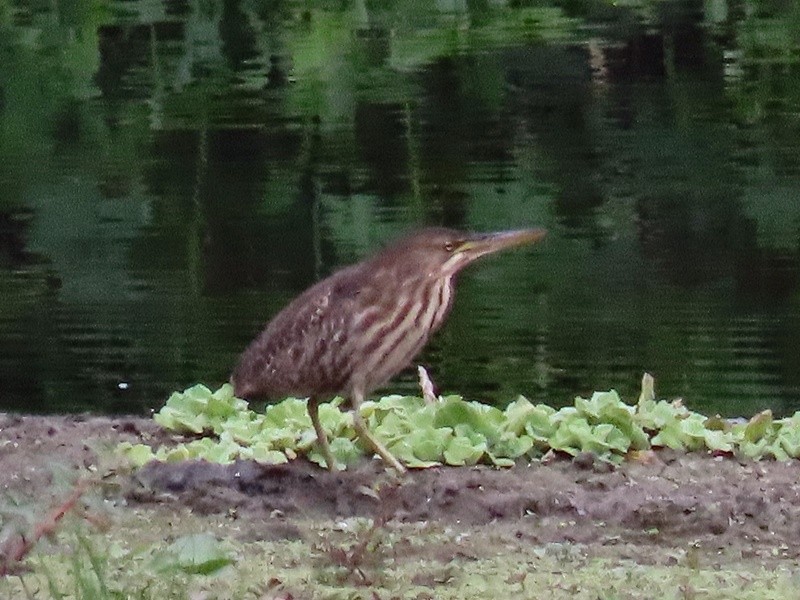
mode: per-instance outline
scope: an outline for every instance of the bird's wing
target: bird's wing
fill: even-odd
[[[267,326],[245,351],[233,379],[243,382],[253,382],[249,385],[241,384],[242,388],[251,388],[253,395],[277,396],[291,394],[306,396],[335,394],[344,390],[351,373],[350,359],[345,349],[345,342],[349,339],[350,325],[356,310],[361,289],[347,269],[311,287],[285,307]]]

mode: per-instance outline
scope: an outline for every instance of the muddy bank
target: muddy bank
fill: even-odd
[[[402,523],[435,522],[468,528],[492,525],[514,537],[534,543],[575,542],[604,546],[631,543],[664,547],[696,542],[709,548],[727,549],[742,557],[779,553],[790,558],[800,554],[795,542],[800,536],[800,466],[797,462],[747,461],[702,455],[655,452],[647,462],[629,462],[615,468],[587,457],[518,466],[502,470],[485,467],[415,470],[398,480],[387,475],[377,460],[345,472],[330,473],[302,460],[276,467],[245,462],[224,466],[201,463],[152,464],[133,474],[119,470],[108,452],[119,442],[169,443],[171,439],[150,420],[134,418],[13,416],[0,414],[0,491],[8,496],[42,499],[54,493],[54,479],[69,474],[95,473],[114,483],[104,492],[128,503],[166,511],[189,507],[199,514],[224,514],[253,523],[250,536],[291,537],[299,531],[294,522],[360,516],[387,518]]]

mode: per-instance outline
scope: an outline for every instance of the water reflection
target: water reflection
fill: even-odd
[[[226,380],[236,355],[269,316],[313,281],[370,252],[404,230],[427,222],[479,230],[538,224],[552,230],[545,246],[489,260],[464,274],[452,319],[422,357],[441,389],[502,402],[520,393],[559,405],[597,388],[615,387],[632,397],[643,370],[655,373],[662,394],[684,396],[693,408],[744,415],[768,406],[781,413],[800,408],[797,289],[800,93],[796,53],[772,52],[767,31],[796,21],[796,13],[750,14],[738,2],[662,1],[654,13],[600,3],[587,12],[564,13],[560,8],[404,1],[382,11],[364,4],[205,2],[115,2],[107,15],[68,2],[45,8],[22,0],[0,14],[0,128],[0,409],[141,411],[159,405],[170,391],[202,380],[214,385]],[[415,375],[410,370],[391,389],[413,391]]]

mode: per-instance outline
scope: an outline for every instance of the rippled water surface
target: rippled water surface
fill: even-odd
[[[170,392],[200,381],[215,386],[226,380],[238,354],[272,314],[313,281],[370,253],[406,230],[431,223],[478,231],[544,225],[551,233],[542,245],[489,258],[464,273],[451,319],[420,358],[442,391],[502,403],[521,394],[559,406],[595,389],[615,388],[633,400],[643,371],[655,374],[659,395],[683,397],[693,409],[739,416],[769,407],[781,414],[800,409],[800,331],[798,281],[800,186],[800,12],[792,2],[757,8],[745,1],[592,3],[536,3],[403,1],[373,3],[134,0],[116,3],[66,0],[52,5],[20,0],[0,10],[0,410],[140,412],[159,407]],[[408,370],[389,389],[413,391],[415,371]]]

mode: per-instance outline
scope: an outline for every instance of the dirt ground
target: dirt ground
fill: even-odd
[[[346,472],[330,473],[301,459],[282,466],[264,466],[245,462],[224,466],[201,463],[151,464],[134,473],[119,469],[110,450],[119,442],[169,443],[173,439],[150,420],[136,418],[20,416],[0,414],[0,497],[20,502],[28,497],[41,504],[64,495],[65,487],[56,481],[91,474],[108,484],[103,492],[126,507],[164,514],[188,509],[204,518],[235,522],[240,541],[303,540],[309,529],[303,525],[360,516],[403,524],[435,523],[464,531],[474,539],[477,553],[482,535],[528,546],[579,546],[591,556],[620,561],[667,565],[676,560],[676,549],[695,548],[739,562],[755,561],[768,569],[771,560],[795,563],[800,556],[800,463],[738,461],[732,458],[658,451],[641,461],[629,461],[616,468],[586,456],[500,469],[485,467],[445,467],[411,471],[399,480],[386,474],[379,461],[370,461]]]

